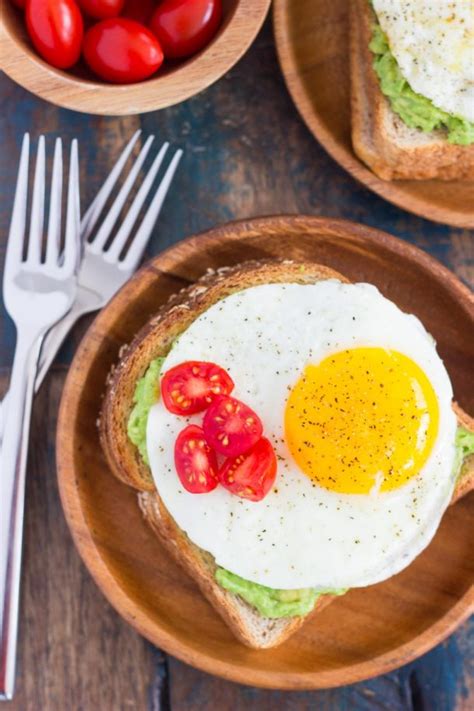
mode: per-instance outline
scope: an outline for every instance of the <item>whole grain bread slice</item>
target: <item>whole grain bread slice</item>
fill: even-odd
[[[202,313],[212,305],[228,295],[249,287],[269,283],[310,283],[333,278],[346,282],[346,278],[327,267],[311,263],[282,262],[249,262],[237,267],[210,272],[195,284],[174,296],[144,327],[129,346],[122,349],[119,363],[110,374],[100,420],[100,433],[102,445],[112,472],[117,477],[139,491],[138,502],[146,520],[157,535],[162,545],[193,579],[239,640],[248,646],[260,649],[278,645],[300,628],[308,616],[278,619],[265,618],[239,597],[220,587],[215,580],[216,565],[211,555],[193,544],[171,517],[154,486],[150,471],[127,436],[127,423],[132,408],[135,385],[145,372],[153,359],[167,354],[174,340]],[[456,490],[455,499],[474,486],[474,457],[464,465],[460,488]],[[312,614],[317,613],[333,600],[333,595],[323,595],[318,598]],[[455,405],[460,423],[474,431],[474,421]]]
[[[380,177],[387,180],[398,179],[474,179],[474,145],[465,146],[449,144],[444,130],[437,130],[427,133],[415,128],[409,128],[391,108],[388,100],[381,91],[378,78],[373,68],[373,55],[369,48],[375,14],[368,0],[352,0],[350,12],[350,63],[352,140],[355,153]]]

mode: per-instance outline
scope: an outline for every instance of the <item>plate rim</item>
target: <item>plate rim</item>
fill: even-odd
[[[272,12],[274,37],[279,66],[288,92],[299,114],[309,131],[329,155],[334,160],[357,181],[388,202],[408,212],[433,222],[459,228],[474,229],[474,218],[450,208],[436,206],[433,216],[433,205],[429,205],[422,199],[416,196],[410,196],[411,205],[407,208],[407,202],[403,192],[398,189],[397,183],[405,183],[410,181],[385,181],[374,174],[358,157],[344,149],[336,142],[319,117],[312,109],[293,53],[286,19],[288,14],[288,5],[292,0],[274,0]]]
[[[102,341],[95,338],[107,317],[109,306],[124,300],[129,289],[147,276],[163,270],[162,264],[179,248],[184,244],[192,248],[208,247],[221,241],[222,235],[229,239],[228,230],[234,232],[233,240],[238,241],[242,235],[248,240],[250,230],[257,235],[260,229],[276,223],[286,224],[293,229],[310,221],[314,227],[333,229],[341,234],[362,236],[369,241],[381,242],[390,250],[418,263],[423,268],[438,272],[440,278],[463,299],[467,299],[474,309],[474,295],[452,272],[430,255],[413,245],[378,229],[343,219],[289,214],[231,221],[188,237],[168,247],[143,265],[96,317],[87,330],[77,350],[68,372],[61,399],[56,436],[57,478],[62,508],[77,551],[99,589],[115,610],[137,631],[152,643],[178,659],[209,674],[243,684],[272,689],[293,690],[310,690],[330,688],[361,681],[393,670],[417,658],[447,638],[474,610],[474,581],[459,600],[441,617],[418,636],[393,650],[381,654],[367,661],[336,669],[304,672],[273,672],[253,668],[251,678],[247,667],[220,660],[192,648],[155,623],[151,631],[149,617],[132,597],[125,592],[109,570],[90,531],[82,505],[74,466],[73,429],[71,413],[77,408],[81,393],[80,381],[77,377],[78,371],[82,370],[82,383]]]

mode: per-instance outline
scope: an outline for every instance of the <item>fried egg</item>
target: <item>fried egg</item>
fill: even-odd
[[[327,280],[312,284],[270,284],[253,287],[224,298],[198,317],[178,339],[163,363],[162,372],[187,360],[211,361],[228,370],[235,384],[234,394],[257,412],[279,460],[274,487],[260,503],[237,497],[220,486],[208,494],[193,495],[182,488],[174,466],[174,442],[188,422],[201,424],[201,414],[186,418],[172,415],[159,400],[150,411],[147,428],[147,448],[155,486],[172,517],[195,544],[213,555],[218,565],[250,581],[274,588],[291,589],[309,587],[325,589],[365,586],[386,579],[408,565],[430,543],[453,492],[456,419],[451,408],[452,390],[449,378],[431,337],[416,317],[404,313],[370,285]]]
[[[404,77],[414,91],[430,99],[434,105],[452,115],[474,122],[474,0],[409,0],[373,0],[373,6],[381,26],[387,36],[390,48]]]

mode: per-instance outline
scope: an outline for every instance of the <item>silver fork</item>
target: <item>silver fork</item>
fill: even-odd
[[[155,138],[151,135],[145,142],[133,164],[110,210],[91,240],[91,236],[97,225],[102,212],[141,132],[137,131],[126,146],[99,192],[82,219],[81,234],[84,244],[84,254],[79,273],[76,298],[68,314],[50,330],[46,338],[41,352],[38,372],[35,383],[35,392],[38,390],[62,343],[78,319],[83,315],[103,307],[136,270],[141,260],[182,155],[181,149],[175,152],[151,200],[148,208],[125,254],[122,254],[147,196],[150,192],[169,146],[168,142],[163,144],[148,171],[120,227],[109,245],[109,239],[126,201],[134,185]],[[0,417],[0,441],[9,397],[5,396],[1,404]]]
[[[0,696],[7,699],[13,696],[17,634],[27,445],[34,382],[42,339],[51,326],[64,316],[70,308],[75,296],[80,253],[80,236],[79,177],[77,140],[71,143],[64,247],[61,246],[61,205],[63,174],[62,143],[57,138],[54,154],[48,227],[44,255],[42,254],[45,192],[45,143],[43,135],[39,140],[35,171],[28,242],[25,235],[28,183],[29,137],[26,133],[23,142],[12,218],[7,248],[3,285],[5,306],[16,326],[17,340],[10,382],[10,399],[0,463]]]

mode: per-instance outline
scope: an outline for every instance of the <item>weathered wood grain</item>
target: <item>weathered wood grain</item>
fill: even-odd
[[[288,96],[278,68],[269,24],[250,52],[231,72],[205,93],[173,109],[132,119],[105,119],[57,109],[38,100],[2,76],[0,80],[0,264],[3,259],[22,133],[29,129],[34,139],[43,130],[51,143],[58,132],[68,141],[76,135],[81,141],[83,206],[88,204],[106,174],[121,144],[138,126],[185,149],[185,157],[150,244],[150,256],[188,234],[229,219],[267,213],[296,211],[349,218],[382,228],[424,248],[457,273],[467,284],[474,285],[474,233],[452,229],[409,215],[373,194],[335,164],[304,126]],[[368,711],[388,711],[469,711],[474,705],[474,624],[466,624],[444,644],[407,668],[369,682],[330,692],[276,693],[243,688],[205,675],[171,659],[165,662],[162,654],[141,639],[108,606],[80,562],[72,544],[59,507],[54,474],[54,417],[64,372],[86,324],[80,324],[61,354],[35,405],[35,447],[29,469],[23,608],[27,612],[22,623],[20,664],[16,700],[4,707],[16,711],[111,711],[132,708],[142,711],[244,708],[253,711],[262,708]],[[0,364],[4,385],[13,349],[13,330],[0,303]]]

